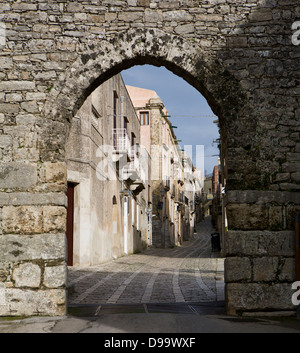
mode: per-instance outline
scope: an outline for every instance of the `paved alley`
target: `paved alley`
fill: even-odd
[[[125,257],[102,265],[90,268],[69,267],[69,314],[64,317],[38,317],[16,320],[6,320],[0,321],[0,333],[14,332],[19,333],[102,333],[106,336],[97,336],[97,343],[99,347],[104,347],[105,339],[117,333],[126,334],[140,333],[157,334],[178,333],[180,338],[184,333],[194,334],[196,345],[200,348],[203,344],[203,336],[199,337],[194,333],[299,333],[300,327],[297,319],[286,320],[255,318],[242,318],[225,316],[224,307],[224,298],[223,259],[217,257],[217,253],[211,253],[210,236],[213,230],[209,218],[198,226],[198,232],[191,241],[184,243],[181,247],[172,249],[152,249],[144,253]],[[144,351],[147,346],[147,336],[140,336],[139,348]]]
[[[197,232],[191,241],[185,243],[180,247],[164,249],[152,249],[145,252],[124,257],[98,266],[85,268],[79,267],[69,267],[69,292],[68,303],[69,307],[90,304],[98,305],[99,310],[101,305],[114,304],[173,303],[198,303],[224,301],[224,280],[223,275],[224,259],[217,257],[216,253],[211,252],[210,235],[213,231],[210,218],[206,218],[202,223],[198,224]]]

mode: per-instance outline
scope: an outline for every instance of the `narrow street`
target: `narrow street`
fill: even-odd
[[[83,312],[88,306],[99,313],[106,310],[109,306],[118,304],[117,308],[126,304],[148,304],[193,303],[224,302],[224,280],[223,275],[224,259],[217,257],[217,253],[211,252],[211,245],[210,236],[213,231],[210,216],[201,223],[197,225],[197,231],[191,241],[185,242],[180,247],[164,249],[152,249],[145,252],[124,257],[98,266],[85,268],[79,267],[69,267],[69,291],[68,304],[70,313],[80,313],[80,307]]]
[[[97,336],[97,343],[101,348],[107,343],[106,339],[119,340],[117,334],[132,334],[125,338],[137,338],[137,349],[142,349],[159,344],[154,338],[158,334],[177,333],[180,340],[187,333],[199,348],[204,340],[194,334],[201,333],[299,333],[300,327],[297,319],[286,321],[274,318],[246,318],[230,317],[225,314],[223,266],[225,261],[211,250],[210,235],[213,231],[209,217],[198,226],[197,232],[191,241],[184,243],[181,247],[170,249],[152,249],[143,253],[124,257],[99,266],[84,268],[69,267],[69,282],[68,315],[64,317],[38,317],[16,320],[8,320],[0,321],[0,333],[12,332],[17,333],[101,333],[105,336]],[[146,336],[131,336],[146,332],[149,336],[149,342]]]

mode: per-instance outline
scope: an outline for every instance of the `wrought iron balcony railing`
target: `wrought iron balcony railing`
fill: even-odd
[[[113,129],[113,146],[115,151],[120,152],[128,152],[130,148],[130,141],[127,132],[127,131],[128,130],[119,128],[117,129]]]

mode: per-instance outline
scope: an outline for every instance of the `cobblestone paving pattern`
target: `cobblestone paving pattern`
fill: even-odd
[[[68,301],[69,305],[88,304],[116,304],[161,303],[190,303],[224,301],[224,259],[219,257],[217,253],[211,251],[210,235],[214,230],[211,225],[211,220],[208,216],[204,221],[197,225],[197,232],[190,241],[184,243],[180,247],[164,249],[151,249],[141,253],[120,258],[101,265],[90,267],[68,267],[68,285],[69,289]]]

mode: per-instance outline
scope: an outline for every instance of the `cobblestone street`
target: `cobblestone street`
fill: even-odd
[[[10,332],[23,333],[41,332],[64,333],[103,333],[107,335],[118,333],[176,333],[180,334],[189,333],[299,333],[299,323],[297,319],[286,321],[250,318],[240,318],[226,316],[224,310],[224,282],[223,273],[224,259],[218,257],[217,253],[211,253],[210,235],[213,231],[209,217],[198,226],[197,233],[191,241],[184,243],[180,248],[166,249],[152,249],[142,254],[132,255],[98,266],[86,268],[69,267],[69,314],[64,317],[38,317],[20,320],[6,320],[0,323],[0,333]],[[146,342],[141,339],[141,347],[144,351]],[[101,347],[101,339],[97,335],[97,344]],[[199,348],[203,343],[203,336],[198,341]]]
[[[69,290],[68,305],[72,306],[88,304],[98,305],[111,304],[176,303],[198,303],[224,301],[224,279],[223,275],[224,259],[217,257],[217,253],[211,252],[211,245],[210,236],[213,231],[210,218],[206,218],[202,223],[198,224],[197,231],[192,240],[184,243],[180,247],[164,249],[151,249],[143,253],[128,256],[97,266],[85,268],[79,267],[69,267]]]

